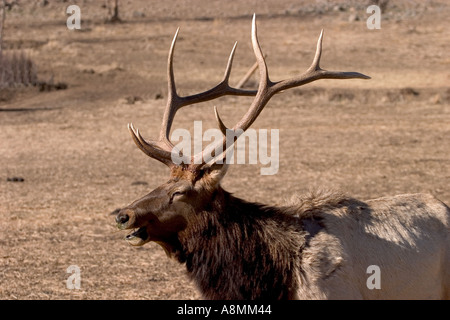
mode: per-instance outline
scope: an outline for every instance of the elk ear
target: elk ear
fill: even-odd
[[[202,169],[203,173],[201,180],[201,184],[205,187],[209,189],[213,189],[214,188],[219,184],[226,173],[229,165],[225,163],[222,164],[214,163],[213,164],[204,166]]]

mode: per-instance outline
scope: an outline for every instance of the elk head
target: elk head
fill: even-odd
[[[146,141],[141,135],[139,131],[129,124],[128,128],[135,143],[145,154],[167,165],[171,171],[170,179],[147,195],[122,209],[116,217],[116,222],[119,229],[138,229],[125,238],[131,245],[142,245],[150,241],[154,241],[162,245],[167,251],[171,251],[176,242],[178,233],[186,228],[190,223],[194,223],[196,213],[204,210],[220,190],[220,182],[226,172],[227,167],[225,159],[226,150],[231,147],[237,138],[227,142],[227,130],[233,130],[234,134],[229,136],[237,137],[250,127],[273,95],[287,89],[300,86],[319,79],[349,79],[354,78],[369,79],[365,75],[354,72],[341,72],[322,70],[319,65],[321,55],[323,31],[319,36],[316,52],[311,66],[302,74],[290,79],[274,82],[269,79],[267,66],[257,38],[256,21],[253,15],[252,30],[252,43],[259,70],[259,83],[257,91],[247,90],[231,87],[228,82],[231,70],[236,43],[231,51],[224,77],[220,83],[211,89],[201,93],[182,97],[177,94],[173,71],[173,56],[178,30],[175,35],[169,52],[168,63],[168,99],[162,123],[159,140],[155,141]],[[216,120],[223,134],[221,154],[214,154],[218,146],[203,151],[180,164],[175,164],[172,160],[172,153],[177,152],[169,139],[170,130],[176,111],[185,106],[215,99],[225,95],[256,96],[246,114],[231,129],[227,128],[221,120],[215,107]],[[204,155],[214,155],[213,159],[206,161]]]

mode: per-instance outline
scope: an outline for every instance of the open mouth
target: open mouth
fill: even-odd
[[[140,228],[136,230],[130,234],[125,237],[125,240],[130,244],[134,246],[139,246],[145,244],[147,241],[148,243],[148,237],[147,228],[145,227],[140,227]]]

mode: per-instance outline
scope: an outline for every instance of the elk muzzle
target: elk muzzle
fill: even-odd
[[[134,246],[140,246],[150,241],[150,238],[148,232],[148,223],[144,223],[143,225],[136,223],[136,216],[132,209],[125,208],[125,209],[120,210],[115,219],[118,229],[122,230],[129,229],[135,229],[134,231],[126,236],[125,239],[128,243]]]

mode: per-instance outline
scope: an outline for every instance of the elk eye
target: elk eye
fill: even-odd
[[[171,203],[176,197],[184,195],[184,192],[178,191],[176,192],[174,192],[171,196]]]

